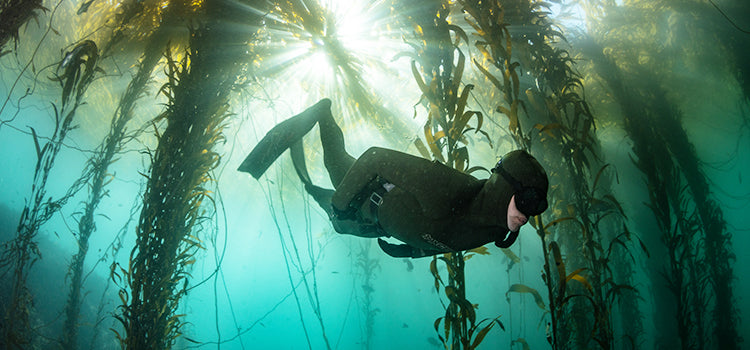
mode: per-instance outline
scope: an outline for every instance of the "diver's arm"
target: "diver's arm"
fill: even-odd
[[[378,176],[391,183],[414,196],[420,204],[424,213],[434,215],[441,215],[451,204],[451,200],[464,191],[468,190],[476,180],[475,178],[439,163],[397,151],[376,147],[372,147],[363,154],[352,167],[334,193],[332,203],[336,209],[344,211],[368,183]]]

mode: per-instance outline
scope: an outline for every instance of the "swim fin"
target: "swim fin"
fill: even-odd
[[[292,145],[290,148],[290,153],[295,170],[299,178],[304,185],[306,191],[330,217],[332,214],[332,207],[331,200],[334,190],[324,188],[314,185],[311,180],[308,172],[307,172],[303,146],[301,140]]]
[[[330,113],[331,101],[326,98],[313,105],[301,113],[290,118],[280,123],[271,129],[260,141],[242,163],[237,170],[240,171],[250,173],[254,178],[259,179],[276,159],[287,149],[297,142],[301,140],[304,135],[307,134],[318,121],[322,113],[326,112]]]

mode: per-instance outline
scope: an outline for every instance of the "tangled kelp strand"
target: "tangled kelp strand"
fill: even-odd
[[[55,127],[48,142],[41,147],[35,129],[31,128],[37,159],[31,187],[31,201],[27,203],[22,212],[15,238],[4,244],[2,257],[0,261],[0,268],[6,269],[3,274],[10,271],[12,275],[12,295],[10,305],[6,312],[3,330],[4,343],[8,346],[20,347],[27,346],[32,340],[30,317],[33,304],[32,296],[26,284],[27,277],[32,266],[41,256],[36,240],[40,227],[65,205],[78,191],[84,187],[91,175],[88,171],[77,179],[62,197],[54,200],[47,193],[48,179],[67,134],[74,128],[73,122],[75,118],[77,109],[83,102],[83,97],[98,70],[98,49],[94,41],[86,40],[77,44],[73,50],[58,65],[57,73],[53,80],[58,81],[62,89],[62,100],[60,109],[53,103]],[[60,75],[60,69],[64,70]]]

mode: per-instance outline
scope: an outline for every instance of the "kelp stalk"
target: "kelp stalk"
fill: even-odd
[[[470,166],[466,134],[470,130],[485,136],[489,142],[489,135],[481,130],[483,118],[482,113],[465,109],[472,85],[461,86],[465,63],[465,56],[458,46],[462,42],[468,42],[466,34],[460,27],[450,24],[447,20],[451,6],[448,1],[436,1],[430,6],[424,6],[425,10],[407,18],[412,23],[419,44],[411,44],[416,50],[411,63],[412,72],[422,93],[422,99],[426,101],[428,106],[428,119],[423,129],[427,147],[418,139],[414,142],[424,157],[434,159],[460,171],[469,173],[483,168]],[[439,293],[441,285],[449,302],[445,309],[445,314],[434,321],[435,330],[446,348],[461,349],[473,349],[480,345],[495,323],[504,328],[498,318],[476,321],[475,306],[466,298],[465,261],[474,256],[460,251],[433,258],[430,269],[435,279],[435,288]],[[448,282],[444,283],[437,269],[437,261],[444,262],[448,271]],[[486,248],[481,247],[471,251],[481,254],[486,254]],[[476,118],[476,126],[472,127],[469,122]],[[445,331],[439,330],[441,321]]]
[[[181,315],[175,313],[181,298],[186,292],[185,283],[189,266],[195,262],[194,253],[203,247],[196,233],[208,219],[203,201],[213,201],[209,187],[211,180],[210,172],[219,165],[220,156],[213,150],[223,139],[222,131],[227,114],[229,93],[241,66],[246,49],[229,41],[238,36],[229,33],[219,24],[220,17],[228,15],[221,10],[224,2],[206,3],[210,22],[191,30],[189,50],[178,64],[167,50],[168,81],[162,89],[168,99],[167,108],[158,119],[166,120],[167,125],[152,156],[152,162],[137,232],[136,245],[132,252],[128,270],[113,268],[113,277],[116,281],[123,277],[130,291],[120,290],[122,300],[121,313],[116,316],[126,330],[124,335],[118,335],[124,347],[131,349],[169,349],[174,343],[182,324]]]
[[[137,72],[128,85],[113,116],[109,133],[87,165],[86,171],[92,172],[92,181],[89,192],[89,196],[84,206],[83,213],[78,222],[78,251],[73,257],[69,268],[70,280],[70,289],[65,307],[65,316],[63,337],[61,342],[63,349],[76,349],[81,298],[81,289],[83,282],[83,268],[89,245],[89,239],[95,228],[94,219],[99,203],[106,194],[105,187],[114,177],[108,171],[110,165],[116,161],[115,156],[123,149],[126,138],[126,126],[132,118],[136,100],[141,96],[161,56],[166,40],[160,29],[148,41]]]
[[[309,349],[313,349],[308,330],[305,322],[299,295],[296,290],[292,277],[290,265],[293,265],[301,275],[302,283],[305,287],[305,292],[311,307],[320,327],[322,336],[326,349],[332,349],[325,328],[325,323],[322,315],[321,304],[318,292],[316,271],[317,259],[314,254],[312,246],[313,237],[310,229],[309,202],[305,202],[305,236],[307,243],[310,268],[306,272],[304,268],[304,263],[301,258],[294,234],[286,210],[282,187],[279,187],[279,194],[282,214],[291,249],[286,241],[281,227],[272,200],[268,198],[269,207],[273,213],[272,215],[282,247],[282,252],[284,256],[288,279],[294,295],[301,323]],[[309,274],[313,275],[309,280],[307,276]]]
[[[372,340],[375,321],[375,317],[380,309],[378,308],[373,308],[373,294],[374,290],[372,282],[376,275],[376,270],[380,269],[379,259],[370,257],[370,245],[362,243],[360,245],[355,264],[361,274],[361,282],[363,297],[360,301],[361,310],[365,318],[365,329],[364,350],[370,350],[372,346]]]
[[[77,179],[64,195],[55,201],[47,195],[47,181],[66,136],[74,127],[73,123],[77,109],[83,102],[83,97],[88,87],[95,77],[99,56],[98,48],[93,41],[87,40],[80,43],[67,53],[59,65],[54,80],[59,82],[62,89],[60,108],[53,104],[56,121],[53,135],[47,143],[41,146],[35,130],[31,128],[33,139],[36,149],[37,161],[32,182],[31,203],[27,203],[22,212],[15,238],[5,244],[0,267],[9,269],[12,274],[12,295],[3,326],[3,337],[6,347],[25,347],[30,343],[32,335],[30,320],[32,305],[32,296],[26,285],[26,281],[30,268],[40,257],[36,239],[40,227],[65,205],[88,181],[87,175]]]
[[[607,84],[624,115],[624,129],[632,140],[636,166],[645,174],[650,202],[649,207],[654,213],[662,239],[668,251],[665,276],[677,307],[676,317],[677,331],[683,349],[713,347],[731,349],[737,348],[741,339],[736,328],[739,316],[733,304],[732,283],[733,279],[732,256],[730,252],[730,238],[719,204],[709,196],[710,190],[694,148],[681,123],[683,113],[668,99],[669,95],[658,79],[642,67],[620,68],[614,58],[604,54],[602,49],[593,39],[581,43],[595,64],[596,71]],[[713,322],[708,322],[703,315],[713,312]],[[663,343],[673,343],[672,339],[665,339]],[[715,331],[705,331],[713,326]],[[713,296],[708,290],[713,288]]]
[[[572,60],[566,50],[555,47],[554,42],[564,37],[547,16],[546,3],[523,0],[501,2],[487,2],[472,0],[461,0],[462,9],[468,14],[467,20],[481,39],[476,44],[484,60],[474,60],[474,64],[501,93],[503,98],[497,109],[509,119],[508,128],[515,143],[528,151],[535,145],[563,158],[562,167],[549,169],[552,175],[563,174],[557,182],[563,184],[551,193],[556,199],[549,213],[562,212],[559,207],[567,204],[569,217],[553,219],[549,225],[539,218],[532,221],[542,241],[545,264],[544,279],[548,289],[552,333],[548,339],[554,348],[565,347],[569,340],[569,333],[576,332],[578,346],[588,347],[592,339],[605,349],[613,346],[613,333],[611,325],[610,305],[621,290],[633,288],[624,284],[615,284],[608,266],[611,249],[603,249],[605,239],[616,235],[600,228],[604,217],[623,218],[624,214],[617,200],[602,186],[597,190],[604,195],[594,196],[600,174],[594,177],[591,168],[606,169],[593,163],[599,159],[594,120],[587,103],[580,95],[582,83],[572,68]],[[561,248],[584,246],[583,258],[569,263],[586,266],[569,273],[563,269]],[[569,300],[565,281],[575,279],[587,287],[582,296],[566,307]],[[578,223],[574,230],[562,230],[557,242],[550,239],[548,228],[564,221]],[[526,71],[536,78],[535,86],[522,86],[521,71]],[[631,239],[626,227],[613,241],[619,243]],[[521,119],[524,114],[534,125],[526,132]],[[599,203],[608,210],[597,213],[590,210],[593,203]],[[527,292],[539,296],[538,292],[526,286],[518,286],[515,291]],[[560,327],[574,320],[577,327]],[[559,272],[550,269],[552,257]],[[512,34],[512,26],[526,29]],[[578,317],[569,312],[571,308],[582,315]],[[589,271],[590,277],[583,277],[582,271]],[[583,243],[575,238],[581,236]],[[588,304],[578,301],[587,300]]]

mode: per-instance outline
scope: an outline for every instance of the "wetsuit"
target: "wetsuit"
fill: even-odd
[[[339,232],[369,237],[378,236],[393,236],[408,246],[393,245],[380,241],[381,246],[389,255],[417,257],[471,249],[492,242],[505,240],[507,234],[506,213],[513,192],[511,186],[495,174],[489,180],[480,180],[439,163],[389,149],[374,147],[367,150],[354,164],[337,187],[332,199],[332,204],[337,214],[333,216],[334,226]],[[377,232],[348,231],[335,223],[341,217],[348,220],[355,216],[364,226],[375,222]],[[383,197],[379,205],[373,200],[373,183],[390,188],[374,196],[376,200]]]
[[[502,177],[494,173],[485,181],[438,163],[393,150],[375,147],[369,149],[357,159],[345,151],[343,134],[330,113],[331,101],[324,99],[301,113],[275,126],[258,144],[237,169],[259,178],[284,150],[290,149],[294,167],[306,190],[329,215],[337,232],[365,237],[394,237],[406,244],[391,244],[379,239],[380,246],[387,254],[397,257],[419,257],[471,249],[493,242],[505,249],[515,241],[518,232],[509,233],[506,222],[508,205],[514,193],[514,187]],[[301,139],[317,123],[320,127],[320,137],[324,154],[324,162],[336,191],[315,186],[307,173]],[[521,173],[512,175],[526,179],[540,172],[544,180],[537,186],[547,192],[547,180],[543,170],[534,159],[530,168],[531,176]]]

